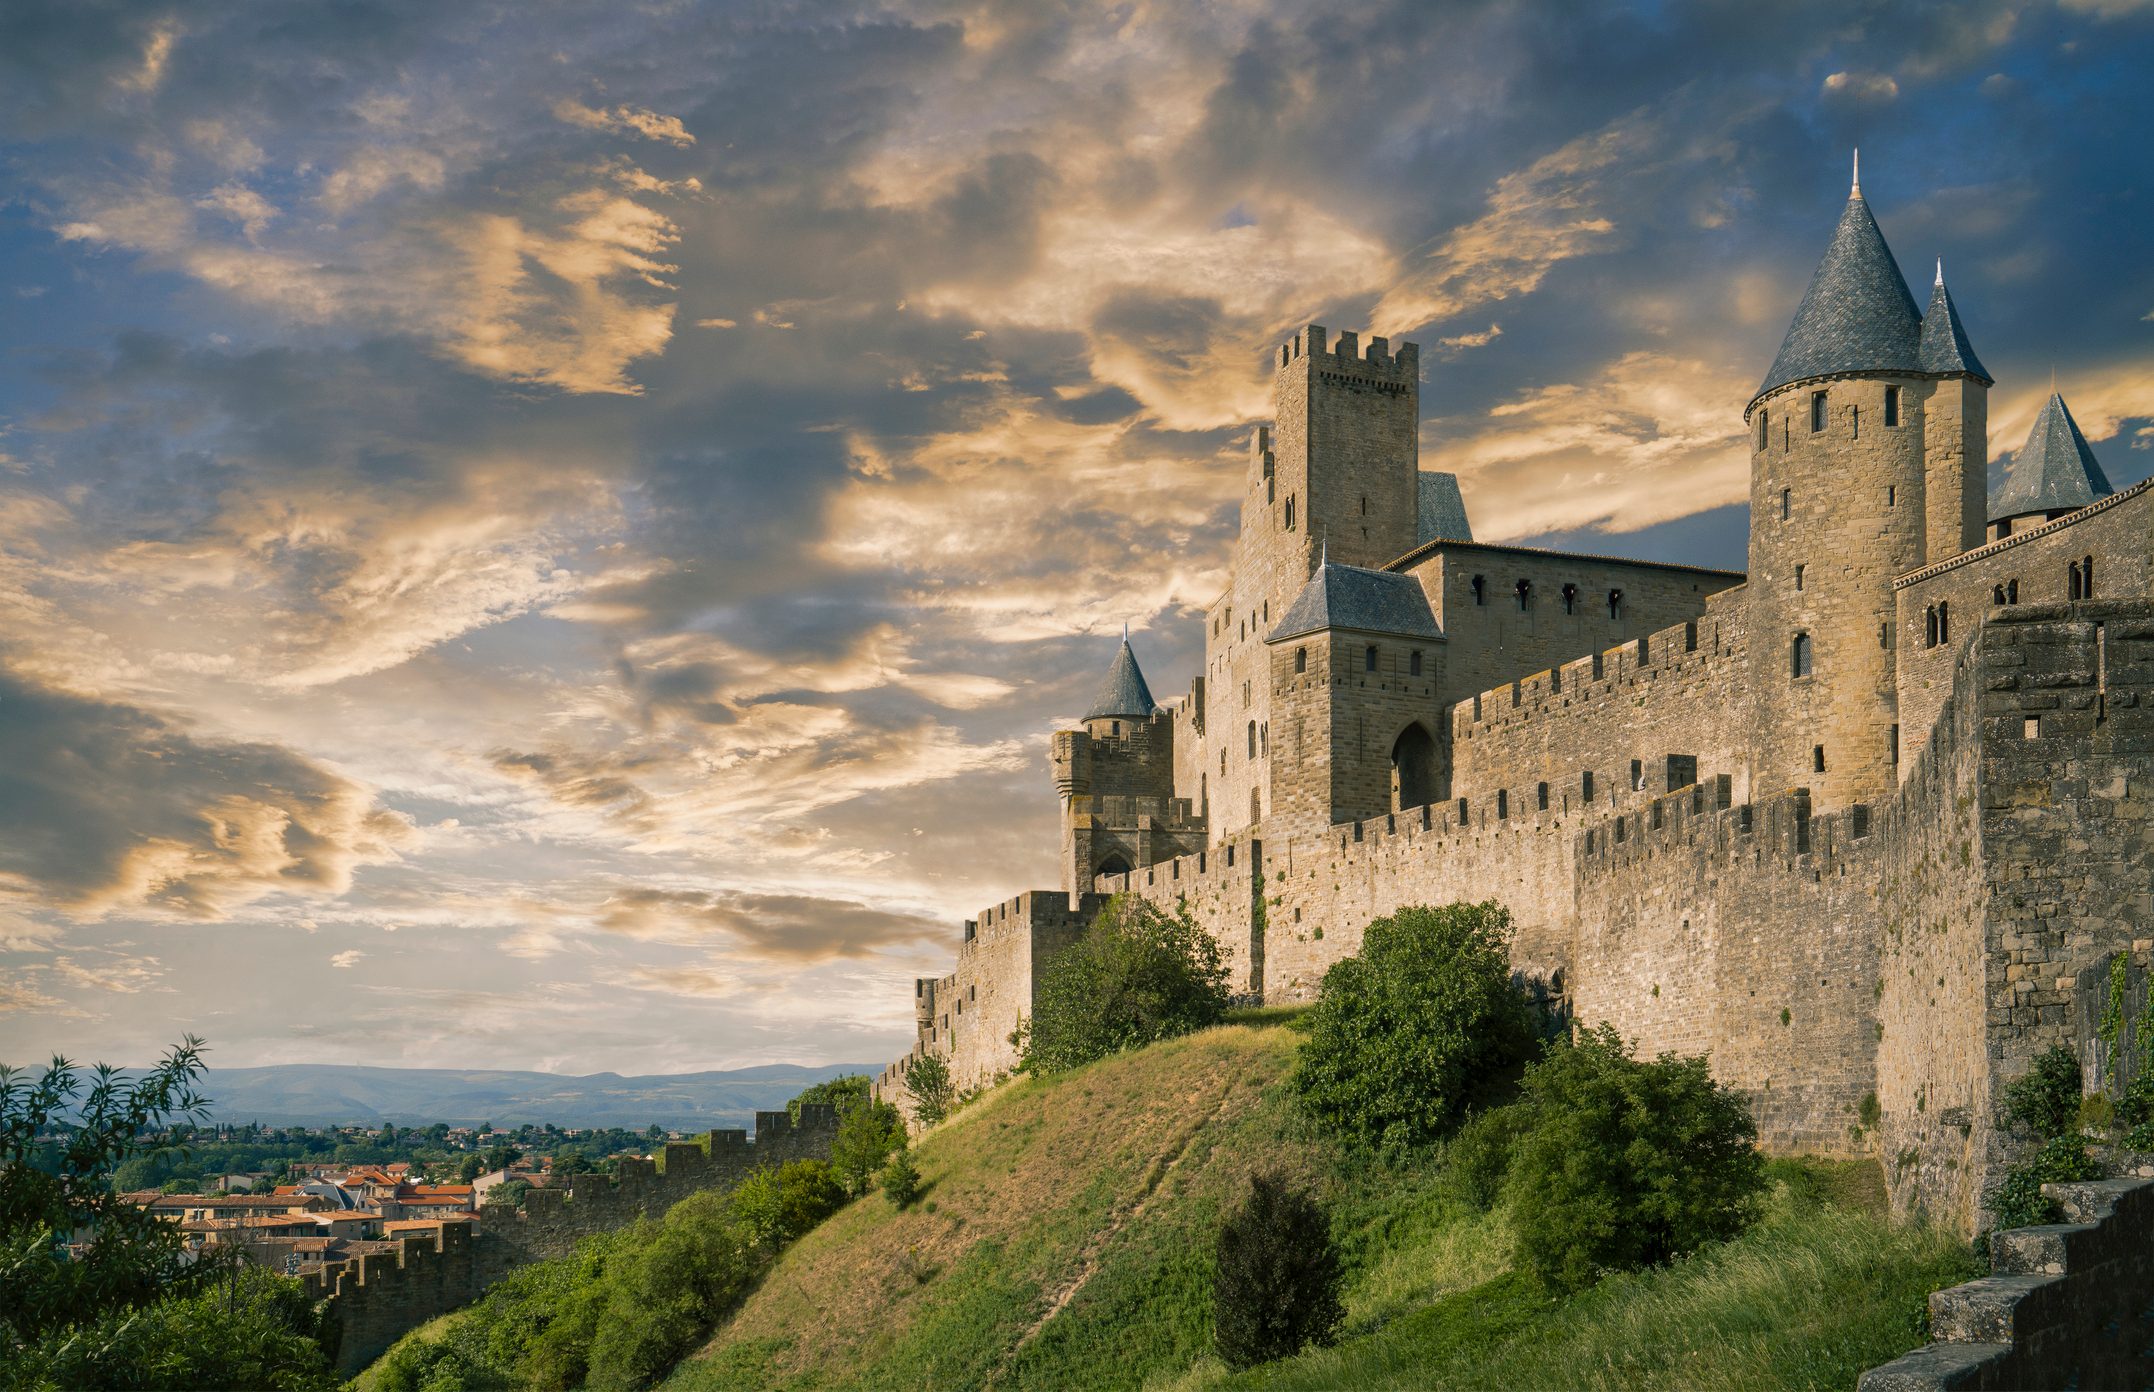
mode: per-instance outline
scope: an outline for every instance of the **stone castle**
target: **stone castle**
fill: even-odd
[[[1895,1201],[1973,1229],[2014,1145],[1995,1115],[2000,1090],[2051,1043],[2074,1044],[2098,1086],[2105,1053],[2093,1037],[2111,961],[2124,953],[2138,994],[2154,932],[2154,502],[2149,483],[2114,492],[2061,398],[2051,395],[2000,494],[1987,493],[1987,374],[1939,270],[1925,311],[1914,298],[1857,186],[1743,423],[1751,459],[1749,567],[1741,573],[1475,542],[1455,478],[1418,469],[1418,349],[1310,326],[1276,350],[1272,424],[1252,436],[1229,585],[1205,613],[1205,663],[1182,699],[1156,705],[1126,636],[1082,726],[1053,737],[1063,884],[996,903],[965,924],[955,971],[914,984],[918,1042],[877,1084],[901,1100],[906,1062],[933,1052],[969,1087],[1011,1069],[1038,961],[1071,940],[1118,891],[1189,908],[1227,950],[1235,992],[1271,1003],[1307,1000],[1372,919],[1404,904],[1497,899],[1513,913],[1518,974],[1572,1019],[1613,1022],[1640,1051],[1709,1051],[1716,1074],[1749,1097],[1768,1147],[1882,1156]]]

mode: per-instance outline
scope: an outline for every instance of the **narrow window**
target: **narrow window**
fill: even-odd
[[[1933,648],[1938,645],[1939,639],[1938,613],[1935,604],[1927,607],[1925,617],[1925,648]]]
[[[1813,768],[1814,772],[1822,773],[1826,771],[1825,749],[1823,745],[1816,745],[1813,750]]]
[[[1642,760],[1633,759],[1630,764],[1631,786],[1632,791],[1642,791],[1644,787],[1644,776]]]
[[[1887,508],[1896,507],[1896,486],[1892,486],[1888,485],[1887,492]]]
[[[1805,574],[1805,565],[1797,564],[1794,568],[1794,588],[1798,591],[1804,590]]]
[[[1850,409],[1851,433],[1853,438],[1860,439],[1860,405],[1853,405]]]
[[[1515,582],[1514,591],[1519,611],[1526,611],[1529,607],[1531,588],[1531,581],[1525,578],[1520,578]]]
[[[1594,774],[1589,770],[1581,772],[1581,791],[1582,799],[1589,805],[1594,796]]]
[[[1268,472],[1265,481],[1265,485],[1267,496],[1267,504],[1276,500],[1276,481]]]
[[[2006,605],[2005,591],[2002,584],[1993,587],[1993,606],[2000,607]]]
[[[1305,673],[1307,669],[1307,653],[1305,647],[1297,647],[1295,654],[1295,673],[1300,674]]]
[[[1885,388],[1884,405],[1884,426],[1889,427],[1897,427],[1900,423],[1900,400],[1901,388],[1889,385]]]
[[[1950,642],[1949,615],[1949,601],[1940,601],[1937,607],[1937,622],[1938,640],[1940,644]]]
[[[1608,593],[1608,607],[1611,620],[1620,619],[1623,593],[1620,589],[1611,589]]]
[[[1563,605],[1563,610],[1566,615],[1574,614],[1577,595],[1577,588],[1575,584],[1566,583],[1561,590],[1561,597]]]
[[[1227,771],[1228,751],[1222,746],[1219,756],[1220,771],[1223,777]]]
[[[1250,681],[1245,680],[1243,684],[1243,703],[1246,710],[1251,703],[1252,687]]]
[[[1360,496],[1360,513],[1365,516],[1368,514],[1368,501],[1366,495]]]
[[[1366,672],[1376,672],[1378,664],[1378,648],[1374,645],[1370,645],[1365,648],[1364,660]]]
[[[2089,554],[2082,559],[2081,566],[2083,598],[2094,598],[2094,558]]]
[[[1120,726],[1120,721],[1111,721],[1111,735],[1115,737],[1119,737],[1121,733]]]
[[[1767,448],[1769,435],[1769,417],[1767,413],[1761,411],[1757,419],[1756,440],[1756,449],[1761,452]]]
[[[1476,575],[1471,578],[1470,586],[1475,606],[1485,605],[1485,578],[1480,575]]]
[[[1888,758],[1890,763],[1896,766],[1899,761],[1899,725],[1895,723],[1890,726],[1888,734]]]
[[[1827,417],[1827,392],[1817,391],[1811,394],[1810,428],[1812,433],[1820,433],[1825,429]]]
[[[1791,512],[1791,489],[1783,488],[1780,495],[1780,518],[1784,521],[1789,519]]]
[[[1268,722],[1259,725],[1259,752],[1268,756]]]
[[[1544,781],[1537,784],[1537,808],[1544,811],[1549,808],[1549,784]]]
[[[1892,624],[1888,621],[1880,623],[1879,634],[1880,649],[1890,651],[1892,644]]]
[[[1497,808],[1497,815],[1499,820],[1507,820],[1508,810],[1508,798],[1506,790],[1499,790],[1496,796]]]
[[[1291,494],[1285,503],[1284,516],[1284,529],[1289,532],[1295,531],[1295,499]]]
[[[1792,646],[1792,677],[1802,678],[1812,675],[1812,647],[1810,635],[1806,633],[1798,633],[1794,638]]]
[[[1421,650],[1414,650],[1410,653],[1409,666],[1409,674],[1417,677],[1423,675],[1423,654]]]
[[[1247,753],[1250,758],[1255,758],[1258,753],[1258,744],[1257,727],[1255,721],[1249,721],[1247,728]]]
[[[2080,565],[2076,561],[2068,564],[2068,600],[2077,600],[2083,597]]]
[[[2018,589],[2016,578],[2008,581],[2006,587],[2006,604],[2015,605],[2019,602]]]

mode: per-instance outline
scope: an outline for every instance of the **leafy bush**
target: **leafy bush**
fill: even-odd
[[[2079,1136],[2053,1136],[2028,1160],[2009,1169],[1994,1212],[1994,1228],[1999,1230],[2057,1222],[2062,1213],[2056,1202],[2040,1191],[2043,1183],[2092,1180],[2102,1178],[2101,1168],[2088,1154]]]
[[[1446,1143],[1443,1151],[1444,1173],[1452,1189],[1475,1208],[1486,1211],[1496,1203],[1509,1170],[1518,1139],[1530,1128],[1535,1113],[1528,1107],[1517,1104],[1480,1111],[1469,1118]]]
[[[1184,904],[1170,915],[1145,899],[1126,894],[1113,897],[1075,944],[1049,957],[1036,978],[1034,1014],[1017,1035],[1025,1071],[1050,1073],[1076,1067],[1117,1052],[1188,1033],[1219,1022],[1227,1006],[1226,973],[1220,946],[1197,924]]]
[[[605,1304],[591,1339],[588,1358],[589,1386],[599,1392],[624,1392],[654,1383],[695,1347],[720,1316],[735,1307],[749,1289],[758,1270],[724,1195],[706,1192],[682,1201],[609,1277]]]
[[[841,1112],[829,1164],[831,1173],[850,1195],[864,1194],[870,1179],[893,1151],[905,1143],[903,1118],[893,1104],[877,1101],[861,1101]]]
[[[797,1124],[805,1105],[826,1104],[841,1112],[871,1099],[873,1082],[866,1075],[849,1074],[812,1085],[790,1100],[788,1106],[790,1116]]]
[[[922,1186],[920,1173],[909,1147],[900,1146],[883,1168],[879,1176],[880,1187],[893,1206],[902,1209],[909,1207],[919,1196]]]
[[[1277,1174],[1256,1174],[1246,1199],[1224,1222],[1218,1235],[1214,1287],[1215,1348],[1229,1368],[1240,1369],[1295,1354],[1310,1344],[1327,1345],[1334,1341],[1345,1316],[1340,1296],[1341,1270],[1325,1210],[1309,1193]]]
[[[748,1243],[773,1252],[812,1228],[846,1201],[847,1194],[824,1161],[794,1160],[774,1169],[759,1169],[740,1182],[730,1196],[732,1213]]]
[[[956,1087],[947,1064],[940,1056],[929,1054],[914,1060],[906,1067],[904,1076],[906,1090],[912,1101],[915,1119],[923,1126],[933,1126],[948,1117],[956,1101]]]
[[[1495,903],[1404,908],[1369,925],[1360,956],[1339,961],[1325,974],[1318,1000],[1308,1013],[1310,1031],[1294,1080],[1302,1105],[1312,1116],[1355,1139],[1386,1146],[1422,1144],[1439,1138],[1457,1124],[1473,1100],[1491,1093],[1531,1051],[1535,1035],[1530,1007],[1512,983],[1508,956],[1510,915]]]
[[[1766,1179],[1753,1124],[1742,1098],[1713,1081],[1704,1058],[1662,1055],[1652,1062],[1632,1060],[1614,1028],[1604,1025],[1526,1069],[1522,1101],[1532,1112],[1530,1125],[1517,1140],[1504,1188],[1522,1265],[1552,1290],[1571,1290],[1590,1284],[1603,1271],[1656,1266],[1741,1232],[1754,1216]]]
[[[2056,1045],[2038,1055],[2029,1071],[2008,1085],[2004,1094],[2004,1111],[2009,1120],[2027,1127],[2038,1137],[2045,1140],[2070,1134],[2078,1118],[2083,1087],[2081,1067],[2075,1052],[2065,1045]]]

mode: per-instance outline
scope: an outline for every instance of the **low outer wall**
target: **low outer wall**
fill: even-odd
[[[651,1158],[622,1158],[615,1176],[581,1175],[567,1188],[529,1189],[521,1209],[505,1203],[488,1204],[476,1233],[468,1223],[445,1223],[438,1234],[407,1233],[396,1253],[372,1254],[303,1278],[312,1296],[326,1300],[332,1361],[339,1372],[354,1373],[371,1363],[406,1333],[433,1318],[469,1304],[510,1271],[531,1262],[567,1254],[578,1239],[663,1215],[673,1204],[699,1191],[733,1185],[756,1168],[804,1158],[827,1158],[837,1126],[833,1107],[809,1104],[796,1125],[787,1112],[758,1112],[754,1142],[739,1129],[710,1132],[708,1150],[693,1141],[668,1143],[663,1173]]]

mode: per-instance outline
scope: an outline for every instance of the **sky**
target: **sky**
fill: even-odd
[[[0,8],[0,1061],[148,1060],[187,1031],[207,1037],[214,1065],[329,1062],[638,1073],[895,1057],[910,1042],[912,978],[947,971],[963,919],[1011,893],[1058,884],[1048,737],[1079,714],[1126,621],[1155,693],[1182,693],[1201,662],[1199,611],[1222,587],[1248,431],[1265,416],[1270,348],[1310,321],[1422,344],[1422,467],[1457,471],[1478,537],[1740,568],[1748,486],[1741,418],[1839,216],[1858,144],[1866,197],[1922,300],[1937,257],[1990,372],[1992,474],[2000,478],[2055,378],[2117,487],[2154,472],[2154,255],[2154,2],[1932,4],[1158,3],[504,3],[11,0]]]

